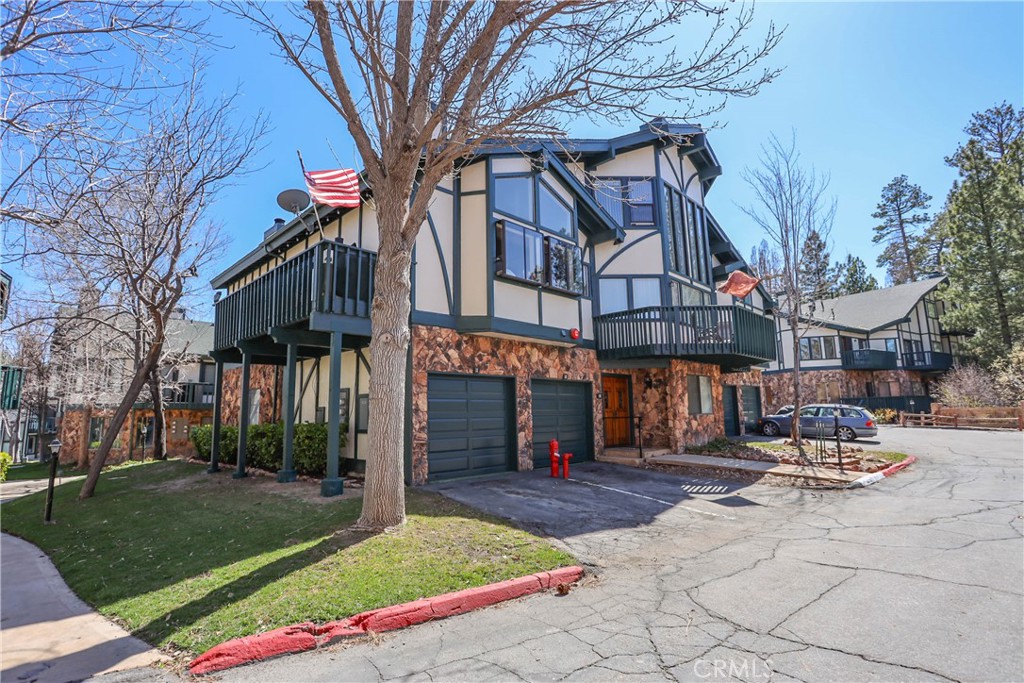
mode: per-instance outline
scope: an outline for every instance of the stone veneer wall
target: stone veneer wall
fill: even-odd
[[[688,445],[702,445],[715,438],[724,435],[724,422],[720,368],[714,365],[682,360],[671,360],[668,367],[614,370],[608,370],[608,374],[630,375],[633,394],[633,416],[641,418],[641,432],[644,448],[656,449],[667,448],[676,453],[684,452]],[[687,375],[709,375],[712,388],[712,414],[689,415],[687,384]]]
[[[762,388],[760,400],[761,404],[761,415],[765,414],[765,392],[763,388],[763,374],[761,369],[752,369],[742,372],[722,373],[721,378],[721,385],[732,385],[738,387],[738,404],[737,409],[740,422],[740,434],[746,434],[746,422],[755,420],[757,416],[747,416],[744,411],[743,397],[746,391],[751,391],[751,387],[757,387]]]
[[[260,423],[273,423],[281,420],[280,404],[282,392],[282,366],[253,364],[250,368],[250,390],[260,389]],[[241,367],[225,369],[223,383],[222,424],[238,426],[239,421],[241,382]]]
[[[512,377],[515,384],[518,466],[519,471],[533,469],[532,398],[530,380],[534,378],[592,382],[593,387],[594,443],[595,454],[603,453],[602,403],[597,397],[597,390],[600,386],[600,370],[594,350],[532,343],[523,341],[461,334],[452,329],[430,326],[413,325],[412,330],[412,409],[413,434],[412,451],[412,479],[414,484],[426,483],[428,475],[427,450],[427,377],[430,372],[473,374]]]
[[[874,371],[830,369],[825,370],[814,369],[801,371],[802,403],[817,403],[817,385],[821,383],[838,383],[842,397],[859,397],[867,395],[865,388],[866,383],[871,382],[894,381],[899,382],[901,395],[908,396],[915,393],[912,389],[912,382],[924,382],[920,372],[899,369]],[[792,402],[793,381],[791,370],[775,373],[765,374],[763,379],[765,404],[771,411]],[[835,400],[840,397],[833,397],[829,400]]]
[[[187,409],[169,408],[165,411],[165,433],[166,453],[168,457],[193,457],[197,455],[188,435],[192,428],[209,421],[212,415],[212,409]],[[77,463],[83,440],[88,439],[89,426],[85,420],[85,408],[74,408],[66,411],[61,421],[59,436],[62,443],[60,462],[66,464]],[[141,459],[143,449],[139,446],[131,448],[132,421],[145,419],[154,416],[151,407],[132,411],[122,426],[118,438],[107,459],[107,464],[116,464],[127,460],[131,457]],[[95,409],[92,414],[92,418],[110,418],[114,413],[114,409]],[[146,446],[146,456],[152,456],[152,446]],[[186,429],[181,429],[181,423],[175,421],[183,421],[188,425]],[[96,449],[89,449],[90,462]]]

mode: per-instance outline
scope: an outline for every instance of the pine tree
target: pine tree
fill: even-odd
[[[920,186],[910,183],[906,175],[901,175],[889,183],[882,191],[881,199],[872,217],[882,221],[874,230],[873,242],[887,245],[876,262],[878,266],[885,267],[891,284],[901,284],[916,280],[924,257],[924,251],[919,233],[919,226],[928,223],[930,219],[927,213],[915,213],[927,210],[932,197],[921,190]]]
[[[1013,341],[1024,337],[1024,133],[1024,113],[1002,104],[973,116],[971,124],[964,130],[972,137],[946,161],[958,170],[960,176],[950,193],[943,219],[943,233],[948,243],[943,259],[950,283],[944,296],[960,305],[943,316],[943,324],[975,330],[969,346],[984,361],[991,361],[1009,354]]]
[[[826,242],[817,231],[812,230],[804,243],[799,265],[801,282],[801,286],[806,298],[810,300],[830,297],[834,295],[837,277],[837,273],[830,264],[830,252]]]
[[[836,289],[836,295],[849,295],[878,289],[877,279],[867,271],[866,265],[862,259],[848,254],[845,263],[836,263],[836,270],[840,273]]]

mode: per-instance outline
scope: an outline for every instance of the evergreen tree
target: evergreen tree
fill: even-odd
[[[959,171],[959,179],[951,190],[942,221],[942,231],[948,245],[942,258],[950,281],[944,296],[959,305],[944,316],[943,321],[948,326],[972,329],[976,332],[968,344],[983,361],[991,361],[1009,354],[1013,341],[1024,337],[1024,133],[1024,114],[1007,105],[1000,105],[973,116],[971,124],[964,130],[972,137],[946,161]]]
[[[830,253],[827,243],[816,230],[811,230],[803,246],[799,264],[801,284],[806,299],[812,300],[833,297],[836,285],[837,274],[830,264]]]
[[[901,175],[890,182],[882,191],[881,199],[872,217],[882,221],[874,230],[873,242],[886,244],[877,261],[878,266],[885,267],[891,284],[901,284],[916,280],[924,257],[924,251],[919,232],[919,226],[929,223],[928,213],[917,213],[927,210],[932,197],[921,190],[920,186],[910,183],[906,175]]]
[[[836,295],[848,295],[878,289],[877,279],[867,271],[866,265],[862,259],[848,254],[845,263],[836,263],[836,270],[839,276],[836,288]]]

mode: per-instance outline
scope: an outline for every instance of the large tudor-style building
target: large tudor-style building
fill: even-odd
[[[905,411],[928,412],[931,404],[931,383],[960,360],[965,331],[947,329],[939,322],[948,304],[939,298],[936,290],[947,278],[938,276],[892,287],[816,301],[808,306],[798,331],[803,401],[855,403],[871,409],[886,408]],[[778,359],[771,363],[764,377],[767,407],[775,408],[792,400],[793,333],[786,318],[777,317],[780,346]]]
[[[717,292],[715,285],[746,264],[704,203],[721,168],[700,127],[663,124],[609,140],[577,140],[529,144],[477,154],[439,186],[414,250],[412,338],[408,369],[407,480],[412,483],[530,468],[546,462],[548,441],[554,438],[579,461],[616,449],[682,449],[737,430],[761,410],[760,371],[749,368],[776,359],[777,339],[766,292],[758,288],[743,301]],[[253,250],[211,281],[218,294],[213,358],[217,361],[215,421],[240,419],[243,426],[260,413],[251,406],[254,384],[277,376],[260,365],[280,367],[281,412],[254,419],[282,419],[287,449],[294,420],[349,425],[349,440],[341,454],[343,468],[361,469],[371,448],[367,439],[370,317],[378,236],[370,188],[358,209],[317,208],[325,239],[311,208],[291,221],[277,221]],[[339,450],[335,441],[330,447],[326,494],[336,490],[331,462]],[[241,363],[225,383],[225,364]]]

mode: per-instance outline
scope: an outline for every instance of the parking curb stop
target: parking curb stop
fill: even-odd
[[[208,674],[241,665],[285,655],[309,651],[344,638],[384,632],[460,614],[578,581],[585,574],[581,566],[570,566],[525,576],[361,613],[343,620],[318,625],[308,622],[283,627],[266,632],[227,641],[215,646],[189,663],[189,672],[194,675]]]
[[[866,475],[849,484],[848,488],[862,488],[878,482],[885,478],[890,476],[916,462],[917,458],[911,455],[904,460],[880,471]]]

